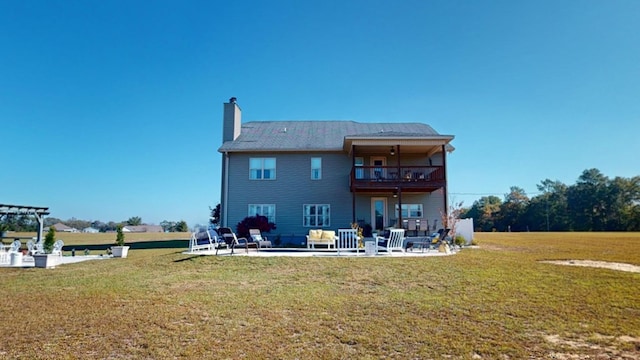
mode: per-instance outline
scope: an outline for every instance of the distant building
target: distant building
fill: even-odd
[[[58,232],[68,232],[75,233],[79,232],[78,229],[73,228],[66,225],[62,223],[57,223],[53,225],[54,229]]]
[[[156,225],[139,225],[135,226],[127,225],[122,228],[123,233],[124,232],[140,233],[144,232],[153,233],[160,233],[164,232],[162,226]]]
[[[98,233],[99,231],[99,230],[92,227],[87,227],[82,230],[83,233]]]

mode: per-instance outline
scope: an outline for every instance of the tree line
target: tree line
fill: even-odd
[[[115,231],[119,225],[126,226],[131,226],[146,225],[142,222],[142,218],[138,216],[134,216],[124,221],[118,222],[111,221],[107,222],[103,222],[98,220],[90,221],[73,218],[65,220],[53,217],[45,217],[43,223],[45,229],[55,224],[60,223],[73,228],[77,229],[81,231],[86,228],[92,228],[102,232],[108,232]],[[0,225],[5,231],[32,232],[38,231],[38,223],[34,216],[21,215],[15,216],[7,215],[1,220]],[[189,231],[187,223],[183,220],[179,221],[170,221],[164,220],[159,224],[165,232],[185,232]]]
[[[475,231],[640,231],[640,175],[631,178],[617,177],[610,179],[595,168],[583,171],[574,185],[567,185],[559,181],[543,180],[537,187],[539,194],[529,199],[522,187],[512,186],[509,193],[505,194],[504,201],[496,196],[485,196],[474,202],[471,207],[462,211],[461,217],[473,218]]]

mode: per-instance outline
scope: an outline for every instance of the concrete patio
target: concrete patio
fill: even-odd
[[[243,249],[237,250],[231,255],[231,252],[225,249],[218,252],[218,256],[239,256],[262,257],[319,257],[333,257],[366,258],[388,258],[411,257],[428,257],[447,256],[454,255],[454,252],[450,253],[428,252],[423,253],[419,252],[395,253],[391,255],[381,253],[377,255],[366,255],[361,252],[360,254],[343,252],[339,255],[335,252],[323,252],[315,251],[311,252],[303,251],[284,251],[283,249],[273,250],[266,250],[264,249],[259,252],[251,249],[248,254]],[[216,256],[215,251],[203,250],[204,251],[188,252],[190,251],[183,252],[183,254],[203,256]]]
[[[86,261],[95,260],[99,260],[112,259],[112,256],[90,255],[82,255],[80,256],[62,256],[59,258],[59,262],[57,266],[62,265],[76,263]],[[14,263],[4,263],[0,264],[0,268],[26,268],[35,267],[35,262],[33,256],[23,256],[20,262]]]
[[[409,250],[405,252],[395,251],[391,253],[380,251],[375,255],[366,254],[363,248],[358,254],[354,251],[341,251],[339,255],[335,249],[317,249],[295,248],[263,248],[258,251],[254,248],[250,248],[248,252],[243,248],[236,248],[232,256],[269,257],[281,256],[298,257],[327,257],[374,258],[423,257],[433,257],[454,255],[458,251],[444,252],[440,252],[436,249],[425,250],[419,249]],[[203,250],[193,251],[185,250],[183,254],[187,255],[216,256],[216,250]],[[231,250],[223,248],[218,250],[217,256],[231,256]]]

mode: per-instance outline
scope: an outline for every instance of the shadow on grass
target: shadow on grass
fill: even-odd
[[[195,256],[192,256],[181,259],[176,260],[172,261],[175,263],[179,263],[187,261],[192,261],[196,259],[201,258],[200,254]]]
[[[149,241],[127,242],[126,245],[130,246],[130,250],[137,249],[173,249],[171,248],[180,249],[187,249],[189,246],[189,240],[159,240],[157,241]],[[63,246],[63,251],[70,251],[73,249],[80,251],[85,249],[97,251],[104,250],[116,245],[112,244],[97,244],[77,245],[71,244]]]

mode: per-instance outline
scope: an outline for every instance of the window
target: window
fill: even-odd
[[[267,217],[268,221],[275,223],[275,204],[249,204],[248,209],[248,216],[254,216],[259,215]]]
[[[422,218],[423,211],[423,207],[422,204],[402,204],[402,217],[403,219],[412,218]],[[396,203],[395,208],[395,216],[398,217],[398,206]]]
[[[322,176],[322,159],[318,157],[313,157],[315,158],[311,158],[311,179],[314,180],[320,180]]]
[[[355,171],[355,178],[358,179],[363,179],[364,177],[364,172],[362,168],[356,168]],[[356,157],[354,162],[356,167],[362,167],[364,164],[364,158],[362,157]]]
[[[303,227],[326,227],[330,226],[330,205],[326,204],[304,204],[303,207]]]
[[[250,180],[274,180],[276,177],[276,158],[250,158],[249,162],[250,172]]]

